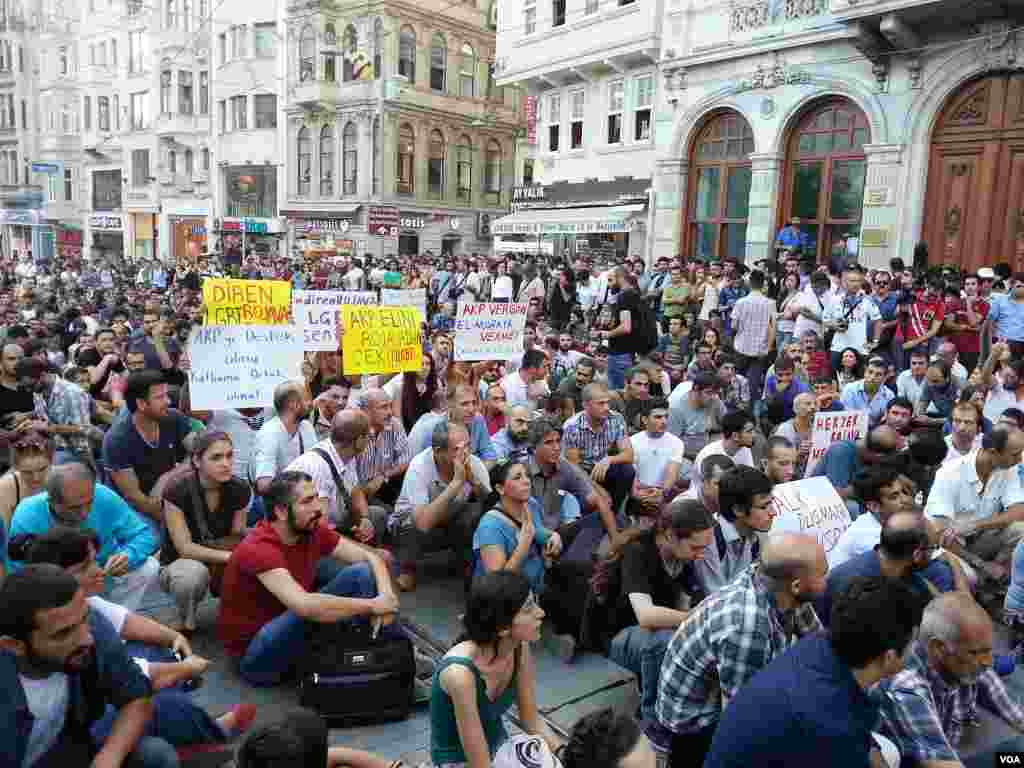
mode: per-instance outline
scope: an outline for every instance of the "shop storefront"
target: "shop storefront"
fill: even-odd
[[[158,215],[150,213],[135,213],[130,215],[133,225],[135,249],[135,258],[142,260],[151,260],[158,251],[157,247],[158,223]]]
[[[226,217],[220,223],[221,248],[226,265],[241,265],[244,254],[250,252],[259,258],[277,258],[280,254],[280,244],[286,229],[281,219],[253,217],[238,218]]]
[[[124,242],[124,215],[116,213],[92,214],[88,220],[88,230],[87,237],[90,247],[90,253],[94,259],[122,259],[125,253]]]
[[[163,212],[159,224],[159,248],[160,258],[166,263],[194,263],[202,253],[209,252],[209,242],[210,210],[208,201],[196,200],[166,200],[163,206]]]
[[[65,262],[79,263],[82,256],[83,237],[84,233],[81,228],[71,226],[67,224],[55,223],[56,255]]]
[[[291,242],[292,255],[296,257],[320,259],[322,254],[337,254],[354,255],[356,245],[351,233],[356,210],[354,208],[344,214],[334,213],[318,213],[302,211],[282,211],[282,217],[286,220]],[[311,254],[317,254],[314,258]]]

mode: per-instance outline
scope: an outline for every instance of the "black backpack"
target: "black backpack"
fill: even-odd
[[[657,318],[654,310],[647,301],[641,300],[638,320],[631,333],[634,343],[634,354],[643,356],[651,353],[657,348],[658,338]]]

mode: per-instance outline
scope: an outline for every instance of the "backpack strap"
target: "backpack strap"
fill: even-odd
[[[727,551],[727,544],[725,540],[724,534],[719,524],[717,522],[714,526],[714,534],[716,543],[716,547],[720,563],[724,558]]]
[[[336,492],[340,497],[345,506],[345,511],[351,518],[352,510],[352,502],[350,493],[345,487],[339,472],[329,454],[323,449],[315,446],[312,450],[320,456],[328,466],[335,484]]]

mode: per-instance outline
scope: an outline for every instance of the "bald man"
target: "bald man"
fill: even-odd
[[[724,706],[749,679],[802,636],[823,628],[811,603],[825,592],[827,565],[824,549],[813,536],[786,533],[768,537],[762,546],[759,561],[701,603],[679,629],[670,643],[662,666],[656,709],[659,726],[647,733],[659,747],[670,753],[670,768],[701,767]],[[784,628],[778,615],[793,616]]]
[[[811,471],[811,476],[827,476],[841,497],[848,500],[853,492],[853,478],[867,466],[878,464],[905,447],[905,439],[894,429],[884,424],[872,429],[863,437],[856,441],[849,440],[841,441],[832,444]]]
[[[368,419],[369,431],[367,444],[364,451],[356,456],[356,469],[360,485],[368,500],[380,505],[391,506],[396,502],[401,489],[402,479],[413,456],[412,446],[401,420],[395,416],[393,397],[385,390],[380,388],[370,388],[363,393],[363,409]]]
[[[507,425],[492,436],[492,442],[497,453],[498,459],[510,459],[516,461],[528,461],[532,452],[529,437],[531,413],[529,409],[522,405],[506,408]]]
[[[895,741],[904,759],[923,768],[960,768],[962,764],[958,750],[965,725],[975,718],[978,703],[1020,732],[1024,734],[1024,711],[1008,693],[1006,687],[993,669],[993,624],[987,613],[967,593],[953,592],[936,598],[925,608],[918,639],[905,659],[904,670],[883,684],[878,692],[881,696],[883,732]]]

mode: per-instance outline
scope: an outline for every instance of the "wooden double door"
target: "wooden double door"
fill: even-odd
[[[1024,72],[991,75],[968,83],[949,99],[936,124],[932,139],[924,222],[924,238],[929,247],[929,256],[931,264],[950,263],[972,270],[1007,261],[1015,271],[1024,270]]]

